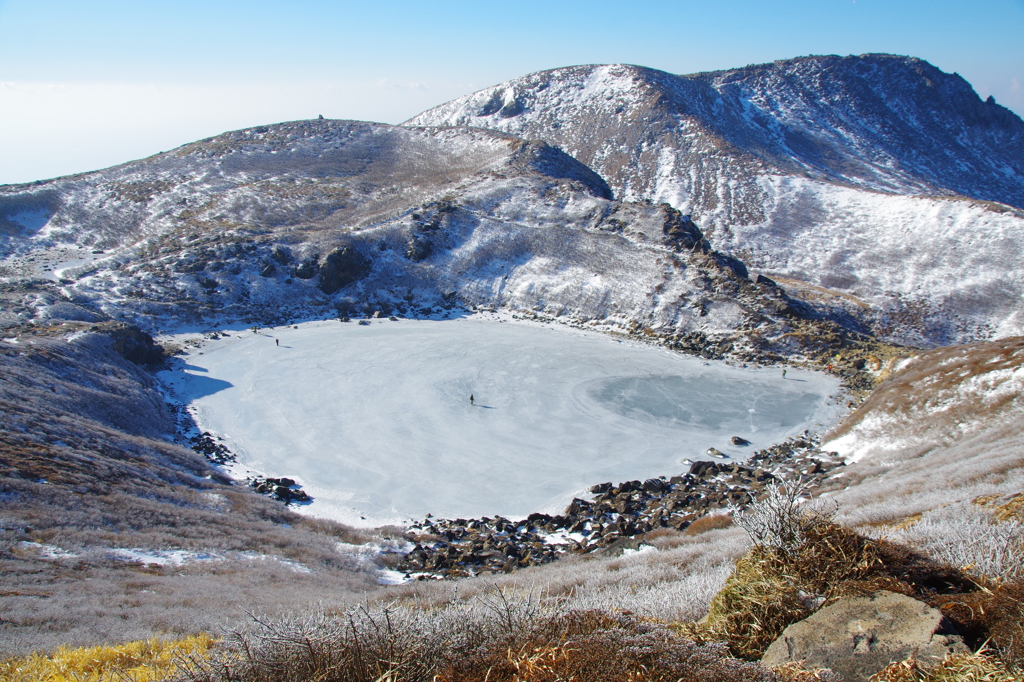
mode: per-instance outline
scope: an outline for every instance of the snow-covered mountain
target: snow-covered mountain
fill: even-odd
[[[853,297],[875,309],[879,331],[910,340],[938,343],[1019,332],[1024,322],[1016,316],[1024,289],[1019,249],[1024,229],[1024,121],[990,99],[983,102],[960,76],[946,73],[918,59],[885,55],[807,57],[733,70],[682,76],[629,65],[578,66],[528,75],[452,101],[409,120],[408,125],[465,125],[494,129],[559,146],[604,177],[620,200],[666,202],[695,219],[717,248],[733,253],[754,267]]]
[[[335,121],[307,121],[232,132],[149,158],[101,171],[44,182],[0,188],[0,214],[6,221],[4,272],[10,280],[46,276],[59,280],[69,297],[154,328],[164,324],[144,317],[222,317],[266,321],[304,314],[415,313],[453,304],[503,306],[634,329],[640,326],[659,334],[731,334],[742,328],[783,339],[797,310],[775,284],[751,281],[741,263],[711,251],[697,227],[670,207],[616,202],[604,181],[587,167],[546,143],[525,141],[503,133],[467,128],[418,128]]]
[[[442,105],[401,126],[323,120],[289,123],[232,132],[122,166],[55,180],[0,188],[0,276],[64,278],[67,294],[100,304],[108,313],[231,314],[245,318],[296,307],[400,311],[428,299],[532,309],[581,320],[646,327],[661,333],[730,333],[768,323],[772,336],[790,333],[786,319],[798,310],[777,288],[749,280],[746,267],[767,275],[818,313],[891,340],[927,345],[1004,336],[1024,331],[1024,122],[992,101],[982,102],[964,80],[912,58],[870,55],[861,57],[809,57],[731,71],[683,76],[623,65],[572,67],[530,75]]]

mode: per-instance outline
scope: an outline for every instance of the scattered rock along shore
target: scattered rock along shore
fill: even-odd
[[[550,562],[563,555],[638,548],[645,534],[664,527],[684,531],[699,517],[741,510],[757,498],[766,485],[779,481],[799,482],[813,488],[845,463],[837,454],[820,451],[817,437],[806,433],[757,452],[744,463],[724,461],[698,461],[691,464],[688,472],[675,476],[594,485],[589,489],[593,499],[574,498],[561,514],[534,513],[518,521],[499,516],[474,519],[443,519],[429,517],[409,527],[406,537],[412,545],[396,568],[412,579],[450,579],[504,572]],[[245,479],[245,484],[256,492],[290,504],[305,504],[313,501],[293,479],[256,476]],[[206,431],[190,438],[191,448],[219,466],[235,461],[235,455]]]
[[[244,482],[247,486],[260,494],[274,498],[286,504],[309,504],[313,498],[305,492],[295,480],[286,477],[280,478],[257,476],[247,477]],[[202,455],[212,464],[223,465],[234,463],[237,459],[235,454],[208,432],[203,432],[189,438],[188,442],[192,450]],[[182,410],[179,408],[179,421]]]
[[[535,513],[517,522],[499,516],[476,519],[427,519],[411,526],[407,537],[414,546],[396,568],[411,578],[455,578],[505,572],[552,561],[565,554],[638,547],[645,534],[663,527],[684,530],[699,517],[741,509],[756,499],[765,486],[775,481],[798,481],[813,487],[826,478],[833,470],[845,464],[837,454],[820,451],[816,437],[805,434],[757,452],[745,463],[697,461],[692,464],[688,472],[679,476],[594,485],[590,490],[593,499],[575,499],[558,515]]]

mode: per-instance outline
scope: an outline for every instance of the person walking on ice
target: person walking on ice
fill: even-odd
[[[782,376],[784,380],[788,371],[786,369],[782,369]]]
[[[471,406],[474,405],[474,397],[472,393],[469,398],[469,403],[470,401]]]
[[[275,339],[276,345],[278,346],[280,345],[279,340],[280,339]]]

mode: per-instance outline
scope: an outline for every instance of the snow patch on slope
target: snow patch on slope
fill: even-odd
[[[1024,298],[1024,219],[1013,212],[995,212],[976,202],[869,192],[788,176],[772,176],[760,181],[770,201],[764,223],[732,226],[714,231],[715,247],[744,255],[749,266],[849,293],[885,312],[923,303],[943,318],[944,328],[935,325],[928,341],[950,344],[964,338],[995,338],[1022,334],[1020,309]]]

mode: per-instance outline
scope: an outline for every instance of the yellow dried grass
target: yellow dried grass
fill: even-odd
[[[1019,493],[1010,497],[1008,501],[997,506],[995,512],[995,518],[999,521],[1008,521],[1013,520],[1024,521],[1024,493]]]
[[[156,638],[117,645],[76,648],[61,647],[50,656],[38,653],[25,657],[0,661],[0,682],[123,682],[127,680],[143,682],[165,679],[177,671],[177,661],[190,656],[205,657],[216,641],[204,632],[178,640],[166,641]]]
[[[981,653],[949,654],[942,662],[935,666],[925,666],[915,658],[891,664],[870,678],[870,682],[1021,682],[1024,678],[1011,672],[996,659]]]

